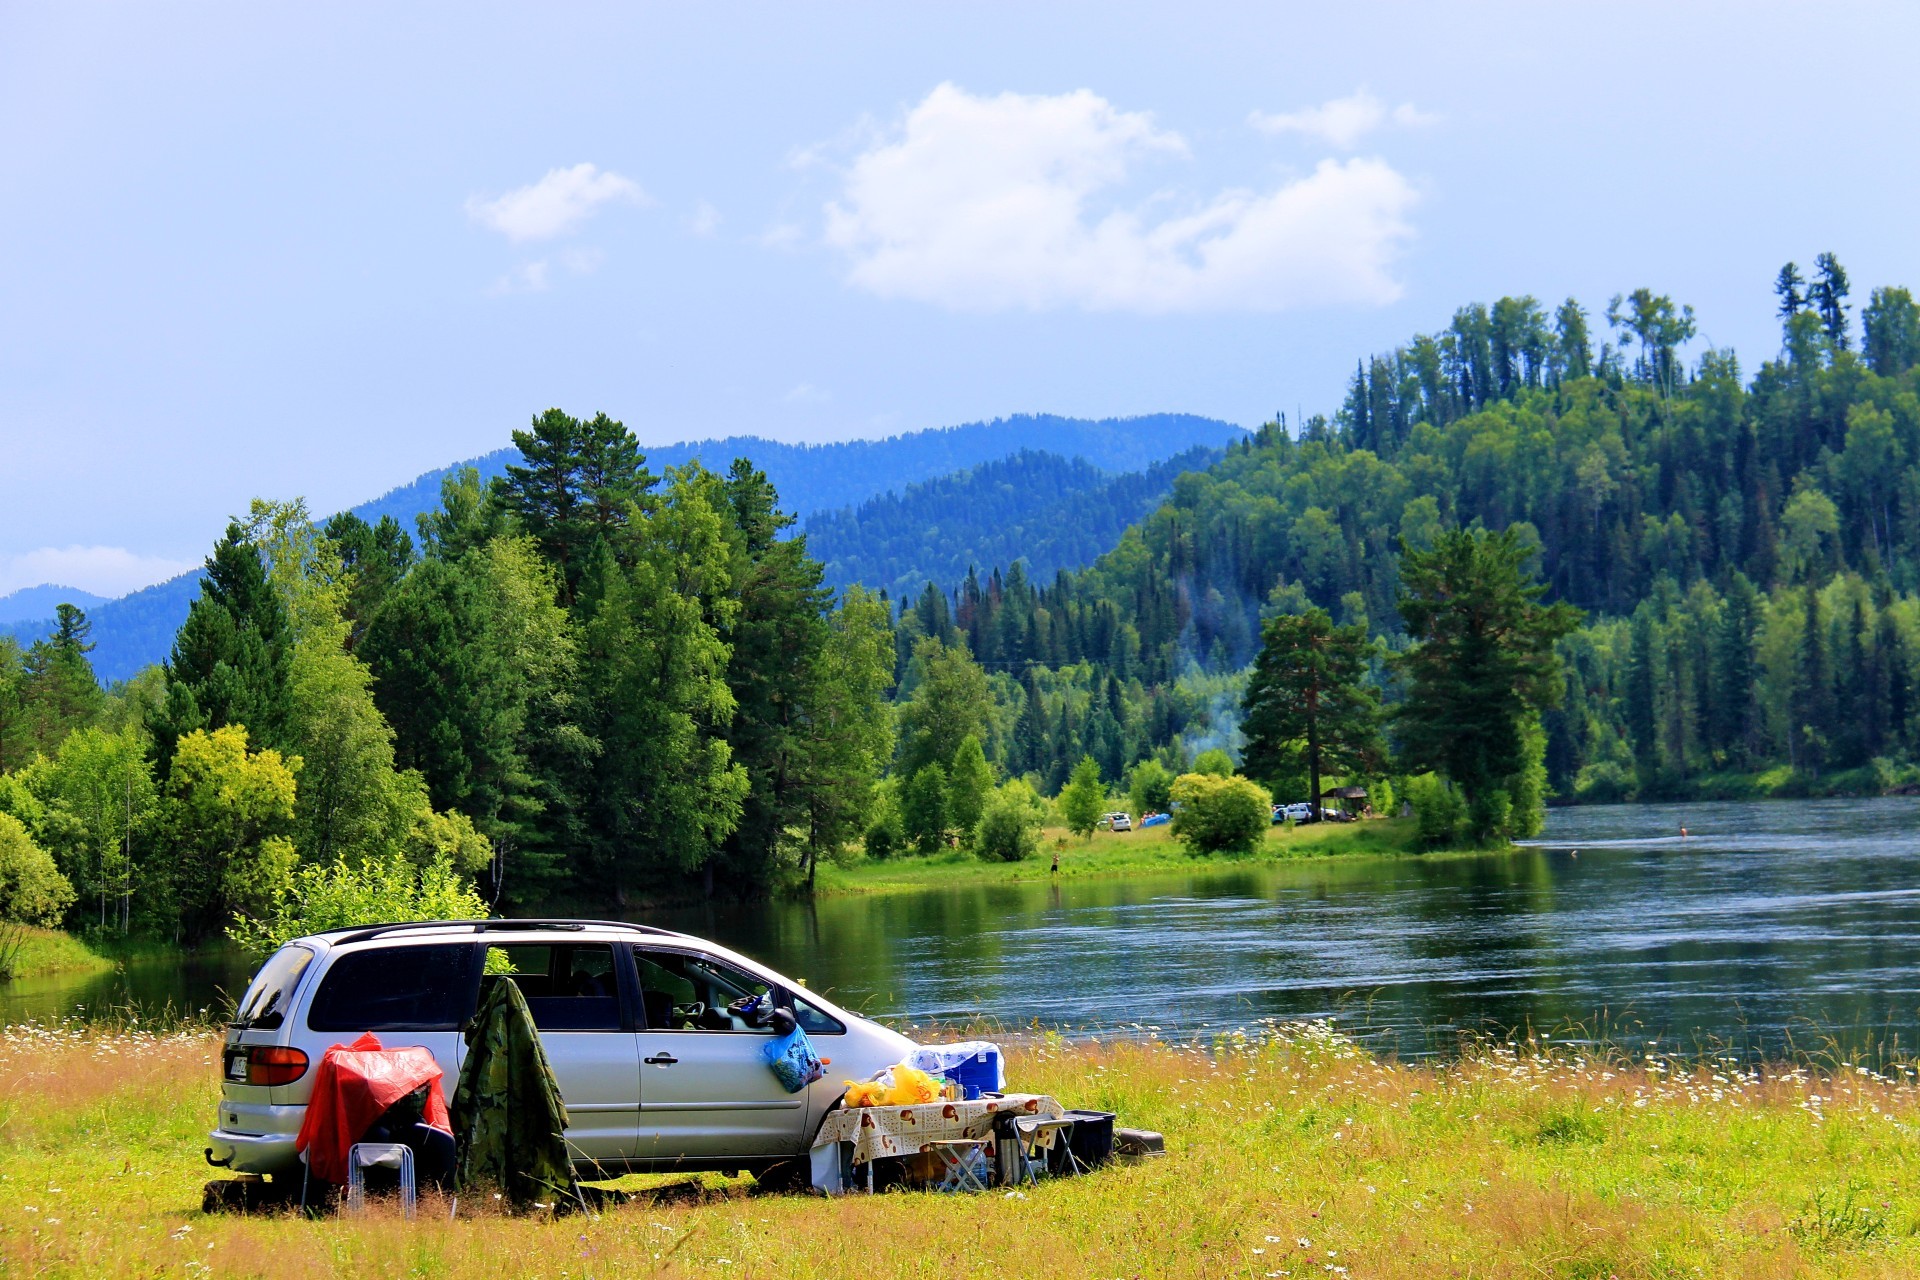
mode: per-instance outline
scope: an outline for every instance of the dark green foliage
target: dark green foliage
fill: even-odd
[[[330,518],[323,531],[341,557],[342,565],[353,577],[345,610],[350,626],[347,648],[354,648],[394,584],[405,575],[414,558],[413,541],[392,516],[382,516],[373,526],[349,511]]]
[[[20,744],[13,749],[23,755],[29,749],[51,754],[69,734],[94,722],[107,703],[89,660],[91,626],[85,613],[68,602],[56,606],[55,630],[51,637],[34,642],[23,656],[0,655],[0,662],[19,665],[10,672],[0,668],[0,720],[14,720],[13,730],[0,723],[0,756],[6,753],[6,737],[14,737]]]
[[[938,763],[929,763],[907,777],[901,791],[900,808],[902,832],[915,851],[923,855],[932,854],[945,846],[949,826],[947,814],[947,781],[944,769]]]
[[[1090,756],[1084,756],[1073,768],[1065,787],[1061,790],[1058,803],[1061,816],[1069,830],[1084,837],[1091,834],[1105,810],[1106,792],[1097,762]]]
[[[1579,625],[1580,611],[1565,604],[1542,604],[1546,588],[1525,570],[1536,550],[1512,528],[1497,533],[1455,531],[1442,535],[1431,551],[1405,553],[1400,567],[1404,588],[1399,609],[1413,645],[1395,661],[1407,682],[1406,699],[1395,714],[1400,747],[1409,771],[1435,770],[1465,791],[1475,840],[1485,841],[1501,834],[1513,796],[1528,768],[1529,726],[1542,711],[1559,703],[1565,686],[1555,643]]]
[[[1920,308],[1907,288],[1887,287],[1874,290],[1862,315],[1864,332],[1863,352],[1870,370],[1883,377],[1897,377],[1920,364]]]
[[[153,726],[156,753],[163,763],[171,759],[174,743],[191,730],[237,724],[246,726],[255,747],[287,747],[291,706],[292,634],[285,607],[268,580],[261,555],[237,523],[231,523],[206,562],[199,593],[175,639],[166,669],[167,704]]]
[[[525,681],[488,642],[492,619],[477,576],[445,561],[429,560],[417,566],[388,596],[373,618],[358,651],[375,675],[375,701],[395,733],[395,764],[422,772],[435,808],[464,811],[486,833],[497,838],[509,836],[520,798],[531,786],[519,739],[526,708]]]
[[[948,766],[965,739],[987,740],[991,702],[986,675],[965,648],[928,637],[916,645],[903,690],[908,696],[899,713],[900,740],[897,773],[912,778],[928,765]]]
[[[1379,691],[1367,680],[1372,647],[1363,624],[1336,627],[1325,610],[1315,607],[1300,615],[1271,617],[1263,627],[1263,643],[1244,697],[1244,768],[1253,777],[1271,780],[1291,771],[1295,754],[1304,754],[1310,803],[1320,804],[1323,771],[1369,775],[1383,766],[1385,753],[1379,734]]]
[[[524,464],[509,464],[491,488],[498,501],[537,542],[543,555],[561,570],[564,602],[573,603],[598,547],[610,544],[631,519],[657,479],[646,470],[636,439],[623,425],[600,413],[582,422],[554,408],[534,417],[531,430],[512,433]]]

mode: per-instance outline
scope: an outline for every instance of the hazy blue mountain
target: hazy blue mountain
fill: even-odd
[[[721,472],[740,455],[751,458],[775,484],[783,508],[802,516],[856,505],[870,497],[1028,449],[1042,450],[1068,458],[1080,458],[1109,473],[1136,471],[1195,446],[1219,447],[1246,434],[1242,428],[1217,420],[1185,414],[1160,414],[1092,421],[1046,415],[1028,415],[869,440],[816,444],[790,444],[747,435],[645,448],[648,467],[656,472],[694,460]],[[416,515],[438,506],[441,481],[456,467],[474,466],[484,479],[503,474],[507,465],[518,461],[518,451],[511,447],[433,471],[353,510],[371,523],[391,514],[411,533]]]
[[[1024,558],[1029,579],[1046,583],[1060,570],[1081,568],[1113,548],[1126,528],[1156,509],[1169,493],[1176,475],[1209,467],[1222,455],[1218,448],[1195,447],[1144,469],[1114,476],[1083,459],[1030,450],[868,499],[857,507],[814,514],[804,527],[810,553],[825,564],[828,585],[839,588],[856,581],[899,597],[916,595],[929,579],[950,590],[974,567],[984,573]]]
[[[86,610],[91,610],[109,599],[73,588],[52,584],[42,584],[37,586],[22,588],[0,597],[0,625],[28,622],[36,623],[53,617],[57,604],[70,603]]]
[[[841,510],[888,491],[1030,449],[1044,449],[1066,458],[1078,458],[1106,472],[1136,472],[1197,446],[1217,447],[1246,436],[1242,428],[1222,421],[1178,413],[1098,420],[1029,415],[870,440],[801,446],[744,435],[647,449],[648,466],[656,471],[694,459],[722,471],[737,456],[749,457],[768,474],[780,493],[783,509],[802,514]],[[125,679],[165,657],[199,587],[199,569],[124,597],[87,607],[97,648],[90,657],[103,681]],[[371,521],[390,514],[411,534],[416,516],[438,505],[441,480],[454,468],[439,468],[352,510]],[[26,645],[50,631],[51,606],[41,619],[0,624]],[[510,447],[454,466],[476,466],[485,477],[501,474],[518,453]]]

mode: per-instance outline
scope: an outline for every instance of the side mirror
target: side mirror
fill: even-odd
[[[769,1020],[775,1036],[784,1037],[790,1035],[797,1027],[797,1020],[793,1009],[785,1007],[780,1007],[772,1009]]]

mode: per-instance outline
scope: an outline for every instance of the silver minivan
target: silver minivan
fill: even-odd
[[[802,1155],[848,1079],[863,1079],[903,1059],[916,1047],[909,1039],[835,1005],[802,985],[709,941],[652,927],[578,920],[483,920],[355,927],[295,939],[270,956],[247,988],[226,1033],[221,1062],[221,1098],[206,1157],[211,1164],[246,1173],[298,1176],[301,1167],[294,1147],[318,1062],[326,1049],[371,1031],[387,1046],[424,1045],[446,1073],[443,1088],[451,1101],[464,1049],[463,1030],[489,983],[510,979],[521,986],[571,1118],[567,1137],[582,1177],[696,1168],[759,1172]],[[827,1067],[827,1076],[798,1093],[787,1093],[761,1054],[773,1031],[729,1009],[750,996],[771,997],[761,1005],[791,1008]]]

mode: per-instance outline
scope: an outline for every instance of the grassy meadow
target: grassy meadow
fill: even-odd
[[[1489,1046],[1445,1067],[1381,1063],[1321,1026],[1280,1026],[1207,1044],[1035,1041],[1013,1048],[1011,1079],[1166,1133],[1168,1156],[1024,1190],[954,1197],[912,1191],[829,1200],[803,1195],[755,1195],[748,1179],[625,1179],[636,1200],[593,1216],[513,1219],[467,1202],[453,1222],[436,1203],[412,1223],[381,1207],[360,1218],[203,1215],[201,1148],[215,1093],[213,1035],[14,1028],[0,1037],[0,1274],[330,1277],[341,1275],[483,1277],[705,1276],[777,1278],[895,1276],[1407,1277],[1906,1276],[1920,1271],[1916,1086],[1910,1069],[1744,1071],[1727,1061],[1605,1060],[1546,1048]]]
[[[1352,823],[1322,823],[1296,827],[1272,826],[1261,848],[1246,856],[1192,856],[1165,825],[1119,833],[1098,831],[1086,840],[1056,826],[1045,829],[1038,856],[1018,862],[987,861],[961,849],[926,857],[909,855],[880,860],[858,855],[844,864],[820,864],[816,892],[822,895],[886,893],[964,884],[994,884],[1053,879],[1052,854],[1059,852],[1059,879],[1202,873],[1210,869],[1243,869],[1251,865],[1302,858],[1361,855],[1390,856],[1414,853],[1418,848],[1416,824],[1411,819],[1383,819]]]

